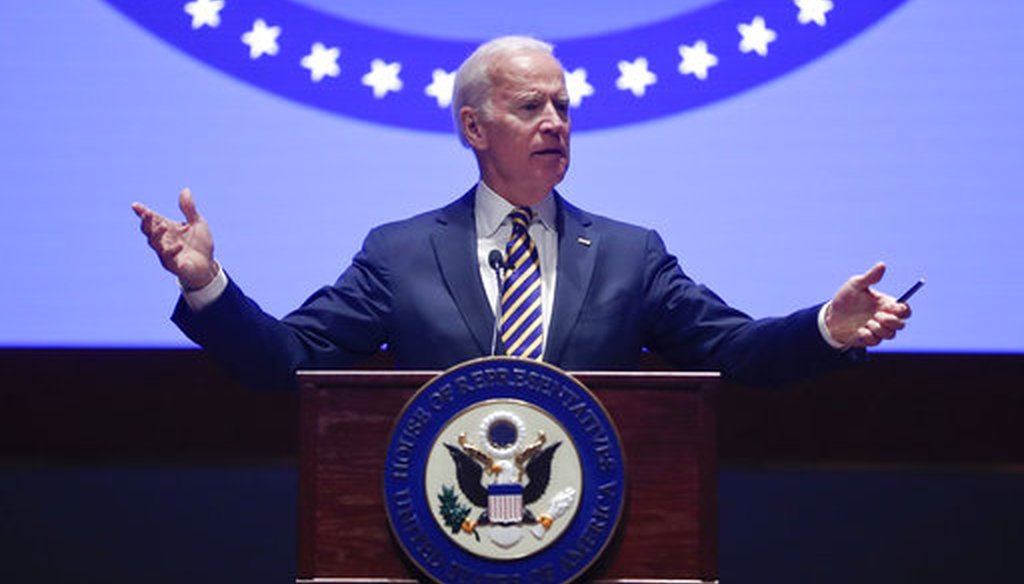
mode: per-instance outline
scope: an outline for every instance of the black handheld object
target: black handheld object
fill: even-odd
[[[897,303],[906,303],[925,283],[925,279],[921,278],[915,283],[897,299]]]

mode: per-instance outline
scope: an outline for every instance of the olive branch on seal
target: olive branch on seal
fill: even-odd
[[[453,487],[442,485],[441,492],[437,495],[440,502],[440,512],[444,520],[445,525],[450,528],[453,535],[464,529],[464,525],[466,525],[466,519],[471,512],[471,508],[460,503],[458,496]],[[470,532],[474,535],[477,541],[480,541],[480,537],[474,524]]]

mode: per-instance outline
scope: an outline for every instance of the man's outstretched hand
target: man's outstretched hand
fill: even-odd
[[[205,219],[199,214],[189,188],[184,188],[179,195],[179,207],[187,220],[183,223],[172,221],[137,202],[132,204],[132,208],[141,220],[140,230],[146,235],[150,246],[156,253],[165,269],[178,277],[185,290],[197,290],[209,284],[217,274],[220,268],[213,259],[213,241],[211,232]]]
[[[827,309],[825,319],[828,330],[833,339],[847,346],[854,347],[865,347],[877,345],[883,341],[894,337],[897,331],[905,327],[906,319],[910,317],[911,311],[908,305],[897,302],[894,297],[876,291],[870,288],[881,280],[885,271],[885,264],[880,262],[863,274],[853,276],[839,288]]]

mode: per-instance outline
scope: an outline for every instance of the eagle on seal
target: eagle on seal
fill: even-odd
[[[522,517],[518,523],[535,524],[539,521],[527,507],[540,499],[549,486],[553,457],[562,442],[543,447],[546,440],[543,432],[538,432],[538,440],[513,456],[500,458],[493,457],[469,442],[464,433],[458,437],[459,447],[444,443],[456,466],[456,474],[460,489],[470,502],[483,510],[477,521],[463,527],[468,531],[477,526],[483,526],[495,523],[506,524],[510,522],[491,518],[489,512],[489,500],[497,489],[504,486],[521,486]],[[494,477],[488,486],[483,484],[485,473]],[[523,486],[524,473],[527,481]]]

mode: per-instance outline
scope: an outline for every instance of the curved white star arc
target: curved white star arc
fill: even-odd
[[[635,98],[642,98],[651,86],[658,82],[658,74],[651,70],[647,57],[639,56],[631,61],[621,60],[617,63],[619,74],[615,82],[616,89],[631,92]],[[683,44],[676,46],[680,56],[678,72],[683,75],[692,75],[703,82],[709,78],[709,70],[719,64],[719,57],[711,52],[705,40],[698,40],[691,45]],[[251,59],[277,55],[280,50],[279,40],[282,35],[282,27],[269,25],[264,19],[258,17],[241,37],[242,43],[246,45]],[[741,37],[737,49],[743,54],[754,53],[767,58],[770,44],[777,40],[779,34],[767,26],[764,18],[757,14],[748,22],[740,22],[735,27]],[[389,93],[401,91],[405,83],[400,77],[401,63],[374,59],[368,72],[361,77],[362,84],[370,88],[375,99],[382,99]],[[341,69],[338,62],[342,48],[315,42],[299,64],[310,72],[310,81],[317,83],[328,77],[339,77]],[[221,25],[221,13],[227,2],[223,0],[192,0],[181,5],[183,10],[191,19],[190,27],[197,32],[204,27],[217,28]],[[833,0],[791,0],[797,9],[796,20],[803,25],[814,23],[821,28],[827,25],[827,16],[834,8]],[[423,95],[436,101],[438,107],[447,108],[451,104],[455,73],[438,68],[433,70],[431,83],[423,87]],[[598,89],[588,81],[588,71],[584,68],[576,68],[564,74],[571,107],[580,108],[587,97],[593,96]]]

